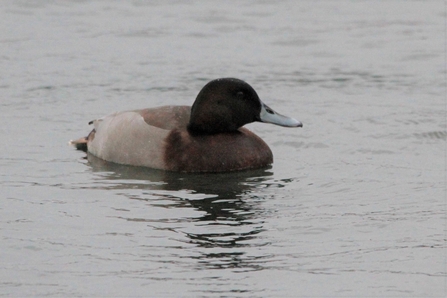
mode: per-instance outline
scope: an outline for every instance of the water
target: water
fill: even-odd
[[[441,1],[190,1],[11,1],[2,1],[0,41],[0,110],[2,146],[1,165],[0,235],[1,239],[0,295],[7,297],[32,296],[68,297],[107,296],[131,297],[257,297],[338,296],[416,297],[446,296],[446,228],[445,172],[446,160],[445,3]],[[68,140],[88,133],[88,121],[115,111],[171,104],[190,104],[206,81],[227,75],[244,79],[255,88],[263,101],[279,112],[303,121],[303,129],[289,129],[263,124],[247,125],[269,144],[276,160],[270,169],[215,175],[188,175],[113,165],[85,156],[66,145]]]

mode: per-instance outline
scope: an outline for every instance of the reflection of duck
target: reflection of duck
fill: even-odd
[[[204,212],[199,218],[195,218],[195,221],[211,222],[215,224],[220,221],[224,221],[231,226],[250,224],[254,213],[252,209],[254,206],[243,200],[251,197],[253,191],[268,180],[274,174],[267,169],[260,169],[227,173],[217,173],[213,175],[208,175],[201,173],[183,173],[164,171],[149,168],[121,165],[107,162],[88,153],[88,161],[93,171],[102,173],[101,179],[112,181],[104,188],[111,189],[134,189],[153,190],[152,194],[170,201],[169,206],[182,208],[191,207]],[[145,195],[136,197],[134,193],[130,198],[150,201]]]
[[[200,198],[210,198],[228,200],[238,199],[238,196],[249,192],[258,185],[266,182],[273,174],[268,168],[262,169],[257,169],[227,173],[217,173],[213,175],[209,175],[202,173],[184,173],[165,171],[150,168],[122,165],[105,161],[91,154],[87,154],[88,164],[94,172],[101,173],[101,179],[113,182],[107,186],[108,188],[119,189],[125,189],[134,188],[146,190],[158,190],[175,191],[184,190],[196,194],[203,194]]]
[[[95,187],[112,190],[133,200],[140,201],[144,204],[137,204],[140,216],[136,216],[134,212],[124,211],[119,214],[119,218],[127,221],[145,225],[156,230],[165,230],[167,238],[187,245],[182,247],[202,247],[190,257],[197,261],[196,267],[218,269],[233,268],[243,270],[259,270],[270,260],[270,255],[260,253],[258,248],[269,244],[268,239],[259,236],[264,230],[265,213],[269,212],[264,209],[262,202],[272,197],[272,191],[265,192],[265,188],[275,188],[284,186],[287,182],[272,181],[273,173],[270,169],[260,169],[210,175],[202,173],[183,173],[164,171],[141,167],[128,166],[107,162],[87,153],[89,168],[95,173],[96,179]],[[256,247],[256,254],[247,253],[249,247]],[[181,213],[173,211],[172,208],[178,209]],[[141,210],[142,206],[149,210]]]
[[[254,89],[242,80],[227,78],[214,80],[205,85],[198,95],[192,107],[184,106],[168,106],[139,110],[119,112],[91,122],[95,127],[88,137],[72,142],[78,149],[85,150],[102,159],[116,163],[147,167],[172,171],[189,172],[222,172],[265,167],[273,162],[272,152],[263,140],[247,129],[241,127],[246,124],[257,121],[270,123],[290,127],[302,127],[301,121],[278,114],[261,102]]]

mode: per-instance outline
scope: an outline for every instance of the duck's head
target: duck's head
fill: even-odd
[[[223,78],[210,81],[205,85],[199,93],[191,109],[191,114],[188,126],[188,130],[193,133],[199,133],[210,134],[235,131],[242,126],[249,123],[258,121],[288,127],[302,127],[302,123],[293,118],[281,115],[277,113],[262,102],[259,98],[255,90],[247,83],[241,80],[233,78]]]

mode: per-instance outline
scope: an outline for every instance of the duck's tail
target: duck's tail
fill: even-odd
[[[87,152],[88,146],[87,148],[88,137],[84,137],[76,140],[71,140],[69,141],[69,145],[73,145],[77,150],[81,150],[82,151]]]
[[[75,140],[70,140],[68,144],[71,145],[72,145],[78,150],[80,150],[86,152],[88,151],[88,142],[89,140],[93,140],[95,135],[96,130],[94,128],[88,135],[88,136]],[[95,120],[89,122],[89,125],[94,123]]]

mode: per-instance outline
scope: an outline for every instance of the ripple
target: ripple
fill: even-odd
[[[447,132],[445,131],[429,131],[431,132],[416,133],[413,135],[417,137],[415,138],[422,139],[437,139],[446,140],[447,134]]]

